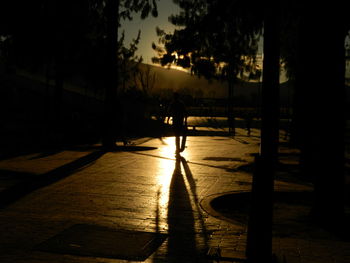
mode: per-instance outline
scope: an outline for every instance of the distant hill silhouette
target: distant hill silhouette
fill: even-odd
[[[156,81],[153,89],[151,90],[151,94],[165,95],[169,95],[174,91],[178,91],[186,95],[190,95],[194,98],[201,98],[224,99],[228,97],[228,85],[226,81],[213,80],[209,81],[203,77],[194,76],[187,72],[175,69],[170,69],[163,67],[140,63],[140,69],[145,71],[147,67],[150,67],[152,73],[156,73]],[[81,77],[77,76],[69,79],[65,79],[64,85],[64,89],[72,94],[76,93],[77,94],[101,101],[103,100],[103,90],[95,90],[89,88],[89,83]],[[249,82],[238,80],[234,88],[234,96],[239,100],[259,100],[261,92],[261,82]],[[33,90],[44,92],[44,88],[46,81],[43,73],[34,75],[27,72],[18,70],[17,72],[23,80],[26,79],[34,81],[38,84],[37,88],[31,85]],[[293,89],[288,81],[280,84],[280,91],[281,105],[291,105],[293,96]],[[347,99],[350,103],[350,88],[348,85],[347,90]],[[135,85],[133,81],[127,85]],[[49,84],[53,85],[53,81]]]
[[[224,81],[213,80],[209,81],[203,77],[194,76],[187,72],[175,69],[170,69],[158,66],[144,64],[140,65],[141,70],[146,68],[147,66],[151,67],[151,71],[157,74],[157,80],[153,92],[160,93],[162,89],[168,89],[182,92],[197,98],[208,98],[223,99],[228,97],[228,83]],[[249,82],[238,80],[234,89],[234,96],[240,98],[244,98],[248,100],[252,99],[252,97],[259,97],[261,90],[261,82]],[[282,104],[290,103],[292,96],[292,88],[288,81],[281,84],[280,92]]]
[[[157,74],[157,80],[153,92],[156,93],[162,93],[162,90],[166,89],[174,91],[183,91],[181,92],[194,97],[217,98],[225,98],[227,95],[227,83],[216,81],[214,80],[209,82],[209,81],[202,77],[200,78],[184,71],[157,66],[145,64],[141,64],[140,67],[141,71],[147,67],[151,67],[151,71]]]

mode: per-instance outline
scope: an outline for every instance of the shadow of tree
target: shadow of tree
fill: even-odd
[[[103,151],[95,151],[82,157],[69,163],[52,170],[46,173],[39,175],[34,175],[29,176],[24,180],[22,180],[18,183],[0,192],[0,208],[4,207],[21,198],[35,190],[45,186],[49,185],[69,176],[78,170],[90,165],[106,153]]]

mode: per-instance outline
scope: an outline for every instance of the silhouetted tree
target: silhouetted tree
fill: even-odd
[[[174,1],[179,5],[182,10],[179,15],[174,15],[170,17],[170,21],[175,25],[179,26],[183,29],[176,30],[171,34],[167,34],[158,28],[157,33],[160,38],[159,42],[164,48],[153,43],[153,47],[158,53],[159,58],[154,58],[153,62],[158,62],[164,66],[173,63],[179,66],[190,69],[193,74],[206,77],[207,79],[216,78],[227,80],[229,85],[229,99],[228,116],[234,132],[233,102],[234,92],[234,84],[238,75],[243,73],[244,70],[255,71],[256,62],[255,57],[258,45],[258,40],[261,33],[262,25],[262,16],[261,12],[252,12],[251,5],[256,5],[257,9],[261,5],[259,1],[254,2],[253,4],[242,1],[223,1],[219,0],[213,1],[206,0],[196,1],[181,1]]]
[[[156,0],[82,0],[72,1],[64,0],[60,1],[56,0],[47,1],[43,0],[27,1],[19,0],[11,1],[1,2],[1,14],[5,14],[1,18],[0,35],[11,41],[11,59],[17,67],[22,67],[34,69],[46,66],[48,78],[53,76],[55,85],[54,90],[54,98],[52,103],[48,103],[52,108],[54,118],[51,122],[59,124],[62,100],[62,92],[65,76],[78,68],[82,70],[90,80],[94,80],[95,85],[105,89],[105,118],[103,130],[107,132],[103,136],[104,145],[114,146],[116,129],[115,125],[117,115],[116,100],[117,88],[120,82],[118,76],[122,63],[117,60],[130,60],[134,53],[139,38],[132,43],[129,49],[123,46],[123,41],[118,38],[118,30],[121,19],[131,19],[134,14],[139,12],[143,19],[150,15],[157,16]]]
[[[292,135],[292,143],[301,149],[301,156],[300,160],[303,176],[312,180],[315,188],[315,194],[313,212],[315,219],[320,220],[329,225],[340,226],[333,223],[343,217],[344,211],[344,159],[345,111],[345,58],[344,43],[345,37],[350,27],[350,21],[347,17],[345,5],[341,3],[325,4],[316,2],[292,1],[284,0],[282,4],[281,37],[281,52],[283,61],[287,70],[288,76],[294,87],[294,95]]]
[[[6,38],[11,40],[11,53],[9,57],[14,67],[36,72],[40,72],[45,65],[50,68],[50,74],[46,74],[54,79],[54,94],[52,102],[46,103],[51,107],[44,110],[51,113],[51,117],[48,113],[51,130],[60,127],[60,123],[62,92],[64,78],[69,69],[69,65],[76,64],[82,54],[79,50],[83,42],[83,37],[86,32],[87,2],[82,0],[74,1],[48,1],[38,0],[30,2],[19,0],[13,1],[2,1],[4,8],[0,8],[6,16],[2,22],[4,26],[0,33],[0,35],[6,35]]]
[[[139,71],[139,67],[143,60],[142,57],[139,57],[135,54],[137,50],[137,46],[140,40],[141,36],[141,31],[138,32],[137,38],[133,40],[128,48],[125,47],[123,43],[124,41],[124,31],[122,34],[119,45],[121,47],[119,50],[118,54],[118,58],[120,62],[119,71],[121,77],[121,81],[120,82],[121,88],[120,93],[124,93],[128,89],[127,85],[130,85],[130,83],[134,78],[135,74]]]
[[[193,1],[177,1],[184,11],[180,15],[171,17],[174,24],[186,27],[183,29],[177,30],[172,34],[166,34],[161,31],[157,32],[161,37],[160,41],[165,47],[165,51],[155,45],[154,47],[161,57],[160,64],[165,65],[171,63],[190,68],[193,73],[210,78],[218,75],[229,81],[229,96],[233,98],[233,84],[238,74],[245,70],[247,58],[251,57],[254,66],[254,59],[257,49],[257,42],[264,22],[264,53],[265,51],[263,78],[263,102],[261,152],[259,160],[259,193],[255,200],[259,200],[254,208],[257,212],[249,235],[248,258],[252,263],[258,258],[263,261],[271,262],[272,248],[272,198],[274,175],[278,149],[279,95],[279,14],[279,6],[270,1],[264,6],[259,2],[249,3],[241,1]],[[233,114],[229,111],[229,118]]]
[[[315,195],[313,209],[314,218],[323,224],[341,229],[344,218],[344,158],[346,106],[345,79],[345,60],[344,39],[350,28],[350,21],[347,17],[345,4],[340,3],[326,4],[313,1],[309,2],[301,1],[283,1],[282,16],[281,53],[285,63],[289,78],[294,87],[294,97],[292,135],[293,143],[301,149],[300,163],[303,176],[310,179],[314,183]]]
[[[264,63],[264,76],[265,102],[263,107],[265,123],[262,129],[262,160],[268,171],[273,172],[273,166],[277,156],[278,130],[278,92],[276,80],[278,59],[276,51],[270,49],[281,49],[282,58],[290,76],[295,83],[296,104],[295,111],[298,123],[297,127],[300,138],[301,158],[303,165],[303,173],[311,176],[315,189],[315,200],[313,210],[315,217],[330,226],[339,227],[344,218],[344,136],[345,128],[344,45],[345,35],[350,27],[349,19],[347,20],[345,5],[340,3],[329,4],[317,2],[293,1],[281,1],[280,9],[272,4],[267,9],[249,2],[250,7],[246,12],[256,18],[251,20],[238,8],[232,11],[231,6],[238,7],[237,1],[226,2],[216,10],[215,6],[220,6],[220,1],[176,1],[184,11],[179,15],[171,18],[174,24],[185,27],[169,34],[159,31],[160,43],[165,45],[165,51],[155,45],[154,49],[159,52],[161,58],[159,62],[163,65],[174,63],[191,69],[193,73],[211,77],[225,68],[220,68],[222,61],[226,66],[225,72],[235,72],[228,66],[233,65],[239,68],[241,55],[251,55],[243,49],[235,48],[241,46],[235,42],[243,39],[242,43],[246,48],[251,44],[248,40],[254,37],[263,20],[258,11],[274,10],[274,17],[279,16],[280,20],[277,26],[268,27],[265,19],[264,41],[275,43],[268,47],[273,54],[269,62]],[[234,23],[238,17],[252,27],[244,27],[245,23]],[[266,186],[272,190],[273,182],[267,178]],[[234,51],[237,56],[232,58],[230,51]],[[280,37],[280,46],[275,44],[279,42],[275,39]],[[281,36],[273,35],[281,30]],[[233,47],[227,48],[227,44]]]
[[[280,62],[280,7],[278,2],[271,0],[266,2],[263,10],[264,18],[264,49],[262,95],[261,143],[260,148],[260,153],[256,158],[256,170],[254,176],[252,190],[252,205],[249,225],[248,229],[247,250],[247,254],[248,262],[258,262],[256,261],[272,262],[272,236],[273,214],[273,198],[275,174],[278,157],[279,129],[279,84]],[[263,174],[264,178],[261,178]]]
[[[151,12],[153,16],[157,16],[157,11],[156,0],[107,0],[106,2],[103,0],[96,0],[96,3],[103,7],[103,11],[106,19],[106,38],[107,42],[106,49],[106,63],[108,68],[106,74],[107,72],[106,81],[107,79],[105,97],[105,117],[103,131],[104,129],[103,142],[103,146],[107,149],[113,149],[115,145],[117,129],[116,125],[118,122],[118,118],[117,114],[118,110],[117,91],[119,80],[118,72],[119,68],[118,61],[118,29],[120,25],[120,19],[125,18],[132,19],[132,13],[141,12],[141,18],[145,19]]]
[[[344,217],[344,173],[345,117],[345,56],[344,43],[346,34],[350,27],[347,17],[345,5],[340,3],[335,4],[315,3],[299,3],[302,8],[301,18],[298,25],[296,80],[296,91],[298,95],[297,114],[301,149],[301,159],[304,176],[311,178],[314,184],[315,200],[313,211],[316,219],[327,225],[334,227],[342,226],[341,221]]]
[[[139,86],[145,95],[149,95],[149,94],[154,87],[157,79],[157,76],[155,72],[152,72],[151,66],[147,65],[143,68],[139,67],[134,73],[134,78],[135,86]]]

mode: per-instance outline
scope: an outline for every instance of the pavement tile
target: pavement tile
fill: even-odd
[[[83,257],[37,252],[33,247],[75,224],[90,224],[118,229],[164,233],[171,235],[146,262],[214,262],[204,256],[210,247],[218,247],[243,253],[246,246],[246,226],[236,225],[210,215],[201,207],[201,201],[210,195],[234,191],[246,191],[250,189],[251,175],[244,170],[236,169],[241,165],[253,161],[252,154],[258,152],[260,138],[241,136],[235,137],[188,137],[187,147],[183,155],[185,160],[181,166],[181,170],[177,170],[174,152],[174,138],[153,139],[147,138],[138,142],[140,146],[155,147],[147,151],[121,151],[103,154],[88,164],[80,167],[67,177],[34,191],[15,202],[0,210],[0,262],[24,262],[28,263],[39,262],[102,262],[113,263],[126,261],[118,259],[108,259],[92,257]],[[349,243],[326,240],[301,240],[297,238],[282,238],[274,237],[273,247],[277,255],[287,257],[287,262],[350,262],[349,255],[350,247]],[[92,153],[87,151],[61,151],[50,155],[36,154],[0,161],[0,169],[31,174],[40,174],[49,172]],[[276,189],[307,190],[310,186],[276,180]],[[238,130],[238,134],[245,135],[245,130]]]

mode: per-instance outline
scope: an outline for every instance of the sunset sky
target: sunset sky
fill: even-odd
[[[122,21],[122,26],[121,30],[125,30],[125,44],[129,44],[132,39],[137,37],[138,31],[141,30],[141,38],[140,42],[138,46],[137,55],[143,57],[143,62],[148,64],[152,64],[152,57],[157,56],[151,46],[153,42],[157,43],[158,39],[157,35],[155,30],[157,26],[166,31],[167,32],[173,32],[175,26],[170,23],[168,19],[171,14],[176,14],[180,12],[180,8],[175,4],[174,5],[173,0],[161,0],[157,1],[158,9],[158,17],[156,18],[150,16],[143,20],[140,18],[140,14],[135,14],[132,21]],[[348,61],[346,72],[346,77],[350,79],[350,65]],[[348,34],[345,42],[348,47],[350,47],[350,38]],[[262,53],[262,40],[259,48],[258,53]],[[282,75],[282,82],[286,80]]]
[[[167,32],[171,32],[176,28],[168,21],[168,17],[172,14],[176,14],[180,10],[178,6],[174,4],[172,0],[163,0],[157,1],[158,11],[158,17],[156,18],[149,16],[144,20],[140,19],[140,14],[135,14],[133,21],[122,21],[122,30],[125,30],[125,43],[129,43],[132,39],[137,37],[138,30],[141,30],[141,40],[138,49],[137,54],[142,56],[145,63],[152,64],[151,58],[156,55],[151,46],[153,42],[157,43],[158,39],[157,35],[155,30],[157,26],[166,31]]]

